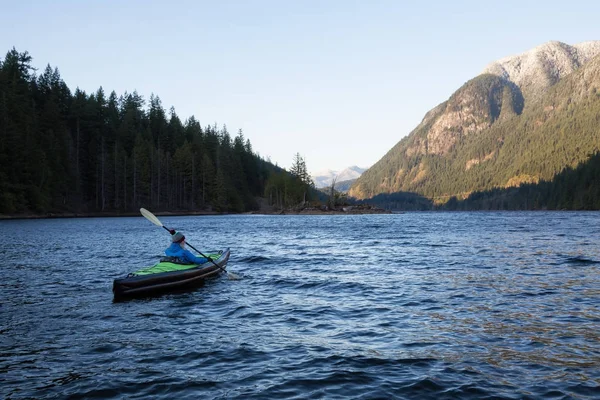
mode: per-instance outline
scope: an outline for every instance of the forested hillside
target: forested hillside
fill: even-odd
[[[599,193],[600,179],[591,180],[591,188],[577,182],[566,185],[563,179],[555,180],[558,174],[571,179],[581,179],[596,171],[590,157],[600,151],[600,56],[596,56],[558,80],[548,80],[547,86],[535,93],[528,87],[529,95],[525,97],[519,86],[505,78],[489,74],[483,74],[466,83],[445,102],[430,111],[420,125],[359,178],[350,191],[350,195],[360,199],[368,199],[378,195],[405,192],[418,194],[438,205],[465,199],[474,192],[485,192],[487,201],[481,205],[471,201],[460,205],[465,209],[470,204],[477,208],[484,208],[491,203],[509,208],[525,208],[525,203],[516,205],[508,201],[505,189],[528,185],[529,189],[536,188],[536,201],[527,202],[528,208],[577,208],[594,209],[600,205]],[[533,52],[538,56],[544,51],[567,45],[552,43]],[[559,194],[555,190],[582,190],[579,194]],[[501,195],[505,201],[490,201],[493,194]],[[541,65],[552,70],[552,64],[546,62]],[[536,184],[545,182],[542,191]],[[568,197],[573,201],[562,200]]]
[[[136,92],[117,95],[114,91],[108,94],[100,87],[95,93],[86,93],[76,88],[73,93],[62,79],[57,68],[48,67],[39,75],[32,66],[32,57],[26,52],[20,53],[13,48],[0,63],[0,214],[44,213],[49,212],[75,212],[82,213],[135,210],[142,206],[158,210],[205,210],[237,212],[257,209],[256,196],[264,196],[267,185],[272,192],[281,185],[305,187],[300,179],[264,160],[254,153],[250,141],[245,138],[241,130],[233,138],[226,128],[214,125],[204,127],[192,116],[182,121],[173,108],[166,112],[158,96],[151,95],[148,102]],[[281,196],[277,199],[281,204],[297,202],[303,193],[294,198]]]
[[[567,167],[550,181],[543,181],[501,189],[499,188],[473,193],[463,200],[454,197],[439,207],[448,210],[537,210],[541,209],[558,210],[600,210],[600,153],[596,153],[584,163],[579,164],[576,168]]]

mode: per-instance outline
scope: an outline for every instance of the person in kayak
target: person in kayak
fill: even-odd
[[[172,243],[165,251],[166,256],[176,258],[181,264],[200,264],[204,263],[208,261],[208,259],[203,257],[196,257],[195,255],[185,248],[185,236],[180,232],[176,232],[172,234]]]

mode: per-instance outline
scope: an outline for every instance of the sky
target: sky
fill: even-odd
[[[152,93],[159,96],[166,111],[173,107],[182,121],[193,115],[203,125],[225,125],[233,137],[241,129],[257,154],[282,167],[289,169],[297,152],[304,158],[309,171],[340,170],[350,166],[369,167],[383,157],[394,145],[418,125],[427,111],[449,98],[452,93],[480,73],[490,62],[526,51],[553,39],[569,44],[600,39],[600,1],[435,1],[268,0],[212,1],[95,0],[15,1],[0,0],[0,60],[14,47],[33,56],[33,65],[41,73],[48,64],[59,69],[62,78],[73,92],[78,87],[90,94],[102,86],[107,94],[114,90],[118,95],[135,90],[148,101]]]

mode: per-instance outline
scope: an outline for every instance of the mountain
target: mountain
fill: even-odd
[[[575,167],[600,150],[600,41],[591,41],[572,46],[559,42],[548,42],[525,53],[499,60],[488,65],[481,74],[467,82],[445,101],[428,112],[419,125],[358,179],[349,190],[349,195],[358,199],[364,199],[387,193],[412,192],[432,200],[439,205],[454,197],[461,199],[473,192],[550,180],[564,169]]]
[[[526,97],[533,97],[540,94],[566,76],[570,74],[600,53],[600,41],[585,42],[572,46],[556,41],[551,41],[522,54],[501,59],[488,65],[483,72],[498,76],[517,85]]]
[[[351,166],[341,171],[329,170],[321,171],[316,173],[312,175],[316,187],[319,188],[330,186],[333,180],[336,179],[336,185],[344,181],[353,181],[360,177],[366,169],[355,166]]]
[[[315,182],[315,187],[317,188],[321,188],[329,186],[334,177],[337,175],[337,171],[331,170],[327,169],[329,170],[323,170],[312,174],[313,181]]]
[[[348,179],[350,180],[336,181],[335,188],[335,190],[342,193],[347,193],[350,188],[354,183],[357,179]]]

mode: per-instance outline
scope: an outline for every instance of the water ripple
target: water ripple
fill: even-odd
[[[600,213],[491,213],[409,213],[393,215],[165,217],[165,224],[184,231],[196,248],[233,247],[228,269],[242,276],[242,280],[214,279],[199,289],[121,303],[112,303],[111,280],[154,262],[168,244],[168,237],[142,218],[1,221],[0,233],[5,239],[0,246],[5,261],[0,312],[0,392],[7,398],[201,398],[253,399],[276,398],[392,398],[445,399],[597,398],[600,394],[600,306],[598,301],[600,282]],[[38,246],[28,247],[25,238]],[[213,235],[202,235],[209,228]]]

